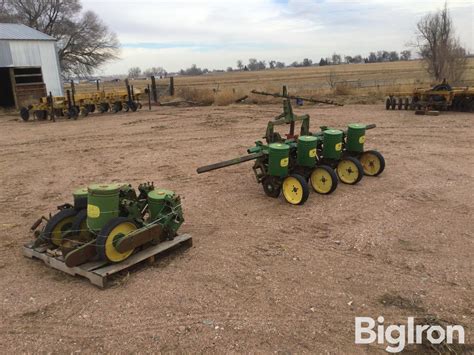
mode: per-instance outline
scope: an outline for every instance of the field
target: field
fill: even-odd
[[[410,111],[385,111],[383,105],[347,105],[343,107],[300,107],[296,112],[311,114],[313,130],[320,125],[343,127],[350,122],[377,123],[377,128],[367,132],[367,148],[378,148],[385,156],[388,168],[377,178],[366,177],[356,186],[341,185],[333,195],[323,196],[312,193],[306,205],[299,207],[266,197],[254,178],[249,163],[197,176],[196,167],[241,155],[263,135],[267,121],[281,112],[280,104],[239,105],[184,108],[156,107],[150,112],[93,115],[76,121],[40,122],[19,122],[17,116],[0,115],[0,131],[2,183],[0,187],[0,301],[0,347],[4,353],[33,352],[53,353],[142,352],[172,351],[176,352],[383,353],[383,345],[354,346],[354,316],[385,317],[385,324],[406,323],[408,316],[431,319],[465,326],[467,344],[474,341],[473,265],[474,195],[473,156],[474,122],[472,113],[443,113],[438,117],[416,116]],[[149,181],[176,191],[182,196],[186,222],[180,232],[193,234],[195,244],[190,250],[169,255],[156,264],[120,276],[109,290],[98,290],[84,280],[70,277],[22,256],[21,246],[30,240],[29,227],[40,216],[54,211],[57,205],[71,200],[71,190],[93,182],[139,182]],[[287,81],[283,78],[271,80],[277,86]],[[428,351],[422,346],[410,350]],[[245,72],[234,76],[245,78]]]
[[[281,91],[282,85],[287,85],[293,94],[321,97],[337,97],[340,101],[350,103],[372,103],[381,102],[389,92],[404,91],[410,92],[416,87],[427,87],[434,84],[425,71],[422,62],[417,61],[364,64],[350,64],[331,66],[299,68],[290,68],[252,72],[216,73],[198,76],[179,76],[175,78],[175,86],[177,90],[177,95],[192,101],[222,105],[227,105],[248,94],[253,89],[275,92]],[[462,85],[474,86],[474,57],[468,61]],[[166,89],[169,83],[168,79],[156,80],[164,96],[159,99],[166,102],[172,98],[166,96]],[[109,82],[102,83],[102,88],[106,90],[123,89],[124,82]],[[96,90],[96,85],[87,83],[76,85],[77,92],[90,92]],[[142,90],[149,84],[150,80],[131,80],[130,82],[135,88]],[[258,103],[264,103],[275,102],[268,98],[252,95],[247,102]]]

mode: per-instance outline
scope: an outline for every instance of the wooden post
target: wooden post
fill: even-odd
[[[52,93],[50,90],[49,95],[49,99],[51,110],[50,117],[51,115],[51,119],[54,123],[55,122],[55,118],[54,105]]]
[[[151,112],[151,97],[150,84],[148,84],[148,101],[149,109]]]
[[[100,79],[97,79],[96,82],[97,91],[100,91]]]
[[[71,87],[71,91],[74,96],[76,92],[75,89],[75,85],[73,80],[72,79],[70,83]]]
[[[76,106],[75,97],[75,88],[74,83],[71,79],[71,89],[72,105],[75,106]]]
[[[155,76],[151,76],[151,88],[154,102],[156,103],[158,102],[157,93],[156,83]]]
[[[170,96],[174,96],[175,91],[174,90],[174,77],[170,77],[169,93]]]
[[[126,84],[128,100],[128,105],[131,109],[132,101],[133,103],[132,97],[131,90],[130,86],[128,82],[128,79],[125,80]]]
[[[71,97],[70,90],[66,90],[66,94],[68,109],[70,110],[72,106]]]
[[[14,73],[14,68],[10,68],[9,71],[10,81],[11,89],[13,94],[14,104],[16,108],[16,109],[20,109],[16,89],[16,83]]]

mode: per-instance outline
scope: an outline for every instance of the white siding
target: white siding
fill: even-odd
[[[41,66],[42,62],[41,61],[39,47],[40,44],[36,41],[10,41],[10,47],[12,58],[14,68],[15,67]]]
[[[63,96],[63,91],[57,54],[56,49],[55,41],[45,41],[9,40],[12,62],[11,66],[16,67],[26,67],[33,66],[42,68],[43,77],[48,94],[51,91],[54,96]]]
[[[10,46],[8,41],[0,40],[0,67],[7,67],[12,66],[12,59],[10,50]]]
[[[42,70],[43,78],[47,88],[48,94],[50,90],[54,96],[63,96],[63,90],[62,83],[60,75],[59,65],[56,46],[54,42],[41,42],[39,47],[42,64]]]

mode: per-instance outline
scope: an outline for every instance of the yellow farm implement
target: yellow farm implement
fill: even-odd
[[[466,87],[451,87],[449,84],[443,83],[428,89],[417,88],[412,92],[401,92],[389,94],[386,100],[386,109],[411,110],[421,110],[428,111],[432,110],[445,111],[449,110],[451,111],[474,112],[474,88]]]
[[[143,92],[137,90],[133,93],[128,86],[127,90],[119,90],[108,92],[102,91],[91,93],[72,94],[67,89],[67,96],[51,96],[40,98],[39,103],[21,108],[20,113],[21,118],[25,121],[29,121],[31,113],[38,120],[46,120],[50,117],[53,121],[55,117],[65,117],[71,119],[76,119],[80,116],[85,118],[90,113],[97,112],[101,113],[110,112],[116,113],[122,111],[128,112],[130,110],[134,112],[142,107],[140,100]]]

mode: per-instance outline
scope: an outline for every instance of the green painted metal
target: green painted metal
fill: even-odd
[[[356,152],[360,153],[364,151],[365,135],[366,125],[354,123],[348,125],[347,135],[346,142],[346,150],[350,152]]]
[[[87,198],[88,194],[88,190],[87,187],[81,187],[83,188],[76,189],[73,193],[74,206],[77,206],[80,202],[78,203],[79,200],[83,198]]]
[[[88,193],[88,189],[87,187],[83,187],[78,189],[77,189],[73,192],[73,196],[74,198],[87,197]]]
[[[173,191],[162,189],[156,189],[148,192],[148,203],[150,214],[150,220],[154,220],[158,218],[166,206],[166,202],[174,195]]]
[[[175,234],[184,220],[181,205],[180,197],[176,195],[174,191],[163,189],[156,189],[148,193],[148,204],[150,216],[149,215],[148,223],[156,222],[163,226],[168,232]]]
[[[327,159],[340,159],[342,152],[342,147],[343,131],[334,129],[330,129],[323,132],[323,157]]]
[[[119,193],[120,189],[124,184],[111,183],[113,184],[93,184],[88,187],[87,225],[90,230],[96,232],[100,231],[105,224],[111,219],[119,216]]]
[[[289,155],[290,149],[289,145],[282,143],[273,143],[269,145],[269,151],[268,174],[272,176],[283,177],[288,176]]]
[[[318,139],[313,136],[301,136],[298,138],[297,149],[297,161],[298,165],[311,168],[316,165],[317,147],[317,143]]]

